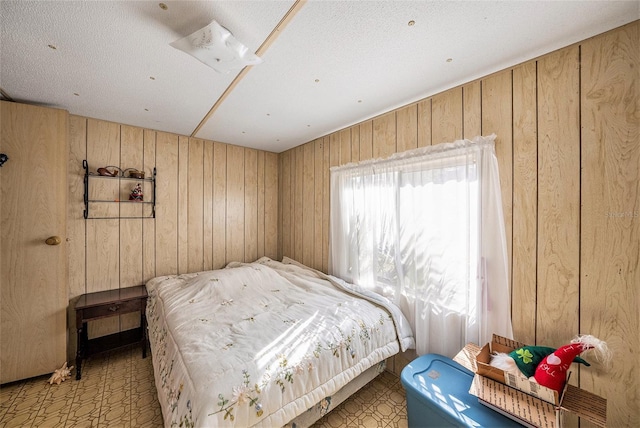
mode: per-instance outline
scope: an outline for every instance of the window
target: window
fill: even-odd
[[[330,263],[331,273],[383,295],[398,305],[413,326],[418,354],[436,352],[452,356],[468,342],[485,343],[493,332],[511,337],[505,242],[493,136],[476,142],[466,140],[396,155],[387,160],[366,162],[332,169]],[[490,282],[484,282],[488,274]]]

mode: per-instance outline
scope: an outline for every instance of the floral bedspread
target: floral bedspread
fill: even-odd
[[[323,274],[294,264],[286,264],[263,258],[253,264],[234,263],[221,270],[154,278],[146,284],[149,295],[147,317],[157,391],[166,427],[259,426],[281,426],[335,392],[369,367],[398,352],[400,345],[393,316],[380,306],[342,291]]]

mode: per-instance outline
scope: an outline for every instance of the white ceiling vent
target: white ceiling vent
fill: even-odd
[[[232,70],[240,70],[246,66],[260,64],[263,60],[253,53],[249,51],[247,47],[237,40],[230,32],[215,21],[212,21],[209,25],[189,35],[170,44],[170,45],[191,55],[208,66],[221,73],[228,73]]]

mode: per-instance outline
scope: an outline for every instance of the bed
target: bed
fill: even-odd
[[[281,262],[264,257],[253,263],[230,263],[225,269],[187,274],[158,277],[146,282],[148,292],[147,317],[156,386],[166,427],[259,426],[277,427],[308,425],[316,419],[308,413],[325,414],[331,407],[331,396],[349,394],[380,371],[386,358],[412,347],[415,343],[408,323],[399,310],[384,298],[286,258]]]

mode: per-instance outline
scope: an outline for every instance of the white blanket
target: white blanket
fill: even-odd
[[[264,258],[252,264],[233,263],[221,270],[155,278],[147,283],[149,298],[147,313],[156,384],[166,426],[281,426],[339,389],[369,367],[394,354],[413,342],[404,328],[407,324],[400,313],[397,326],[391,313],[375,304],[339,289],[339,280],[298,264],[285,264]]]

